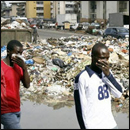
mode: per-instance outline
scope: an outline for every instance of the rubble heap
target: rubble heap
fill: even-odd
[[[1,29],[31,29],[31,27],[29,27],[29,26],[24,20],[18,19],[17,19],[11,23],[10,20],[11,19],[5,19],[1,17]]]
[[[100,38],[96,38],[88,36],[89,37],[83,36],[78,36],[72,35],[74,36],[67,37],[63,37],[56,39],[54,38],[42,39],[38,41],[38,44],[26,43],[21,42],[24,46],[24,50],[23,54],[22,54],[25,59],[25,62],[27,65],[30,76],[31,83],[29,89],[25,89],[21,83],[21,91],[20,89],[22,99],[29,99],[35,101],[39,103],[54,103],[53,105],[58,102],[63,102],[61,103],[68,101],[73,101],[73,84],[75,76],[82,70],[84,69],[86,65],[90,64],[91,60],[91,50],[94,44],[95,44],[99,41],[100,41],[108,46],[110,53],[110,57],[109,61],[110,63],[111,69],[118,81],[123,85],[125,89],[129,89],[129,40],[128,38],[124,39],[118,39],[110,37],[104,38],[106,39]],[[6,54],[6,47],[4,46],[1,50],[1,56],[3,59]]]

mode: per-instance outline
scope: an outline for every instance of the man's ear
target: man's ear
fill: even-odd
[[[10,53],[10,50],[7,50],[7,55],[11,54]]]

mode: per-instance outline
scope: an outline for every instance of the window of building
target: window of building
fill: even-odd
[[[127,1],[119,1],[119,12],[126,12],[127,10]]]
[[[37,7],[37,10],[43,10],[43,7]]]
[[[37,16],[43,16],[43,13],[37,13]]]
[[[90,4],[90,6],[93,13],[97,8],[96,1],[91,1]]]
[[[73,5],[66,4],[66,8],[73,8]]]
[[[37,4],[43,4],[43,1],[37,1]]]
[[[74,13],[74,11],[66,11],[66,14],[70,14]]]
[[[90,15],[92,21],[94,21],[96,18],[96,14],[94,13]]]

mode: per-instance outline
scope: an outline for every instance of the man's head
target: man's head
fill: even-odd
[[[96,62],[98,62],[98,60],[103,61],[101,60],[108,61],[109,57],[109,51],[107,47],[102,43],[98,42],[100,43],[95,44],[92,49],[91,55],[92,59],[92,66],[96,67],[97,69]]]
[[[12,40],[8,42],[7,47],[7,57],[8,55],[11,59],[12,54],[20,54],[21,55],[23,51],[23,46],[19,41],[15,40]]]

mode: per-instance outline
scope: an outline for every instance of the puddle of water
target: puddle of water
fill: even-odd
[[[34,104],[33,102],[27,101],[22,101],[23,105],[21,105],[21,110],[22,114],[21,121],[21,125],[23,129],[79,129],[79,124],[78,126],[77,119],[75,114],[75,110],[74,106],[70,107],[65,106],[59,109],[56,109],[43,104]]]
[[[43,104],[35,103],[31,101],[22,101],[21,110],[22,114],[21,115],[21,125],[23,129],[80,129],[77,120],[75,110],[74,102],[72,101],[68,103],[62,103],[53,105],[49,104]],[[113,113],[119,129],[129,129],[129,118],[128,113],[117,112],[113,111],[115,112]]]
[[[75,106],[67,106],[62,104],[61,106],[59,103],[60,107],[56,107],[43,104],[35,104],[34,102],[26,101],[22,101],[23,105],[21,105],[22,116],[21,119],[21,124],[23,129],[80,129],[77,120],[75,110]],[[116,121],[119,129],[128,129],[129,127],[129,118],[127,113],[118,112],[115,112],[114,115]]]
[[[115,117],[116,122],[117,122],[119,130],[120,129],[129,129],[129,121],[128,114],[127,113],[123,113],[119,112]]]

